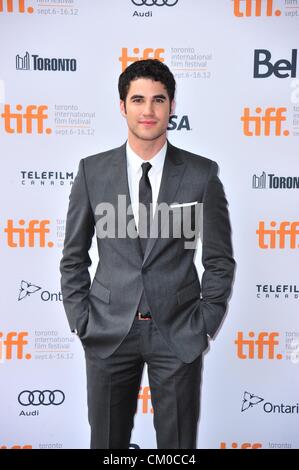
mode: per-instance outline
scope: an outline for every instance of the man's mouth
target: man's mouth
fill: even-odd
[[[156,124],[156,121],[150,120],[142,120],[144,121],[140,121],[140,124],[147,126],[152,126]]]

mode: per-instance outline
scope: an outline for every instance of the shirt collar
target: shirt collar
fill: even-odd
[[[141,164],[145,162],[139,155],[134,152],[127,141],[126,146],[127,164],[134,172],[138,173],[141,169]],[[152,164],[151,171],[157,172],[161,171],[163,167],[167,149],[167,140],[160,151],[149,160],[146,160]]]

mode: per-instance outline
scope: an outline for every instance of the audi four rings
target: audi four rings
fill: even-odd
[[[154,6],[154,5],[158,6],[162,6],[166,5],[169,6],[173,6],[177,4],[178,2],[178,0],[132,0],[132,3],[137,6]]]
[[[63,403],[65,399],[65,395],[63,391],[59,390],[50,391],[50,390],[39,391],[39,390],[30,391],[28,390],[23,390],[18,396],[18,402],[23,406],[27,406],[31,405],[36,406],[42,405],[46,406],[53,405],[59,405]]]

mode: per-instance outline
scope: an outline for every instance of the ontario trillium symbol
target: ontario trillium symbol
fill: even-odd
[[[31,294],[32,294],[36,292],[42,288],[38,286],[37,286],[27,282],[27,281],[22,280],[21,283],[20,290],[18,298],[18,302]]]
[[[255,395],[245,391],[244,393],[242,407],[241,411],[243,412],[244,411],[250,408],[265,400],[263,398],[256,396]]]

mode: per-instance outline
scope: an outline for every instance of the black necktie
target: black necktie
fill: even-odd
[[[139,219],[138,228],[143,254],[145,253],[146,243],[147,245],[147,239],[149,235],[149,231],[151,220],[152,191],[148,173],[152,165],[148,162],[141,164],[142,170],[142,176],[139,183]]]

